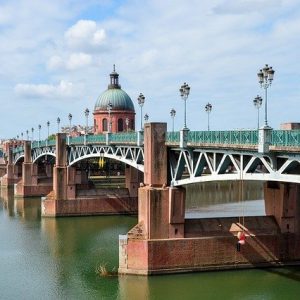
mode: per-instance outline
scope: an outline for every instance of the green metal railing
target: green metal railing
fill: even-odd
[[[271,145],[278,146],[295,147],[299,147],[300,145],[300,130],[274,130],[272,131],[271,140]]]
[[[137,141],[137,133],[135,132],[131,132],[129,133],[117,133],[111,134],[110,141],[114,143],[136,143]]]
[[[69,142],[71,144],[79,144],[79,145],[84,143],[84,136],[80,136],[76,137],[70,137]]]
[[[258,130],[242,130],[240,131],[190,131],[188,134],[188,143],[191,145],[211,144],[220,145],[258,145]],[[300,130],[272,130],[270,145],[274,146],[289,147],[300,147]],[[106,134],[100,134],[98,135],[93,135],[74,137],[70,137],[69,143],[71,144],[83,145],[86,138],[86,144],[93,144],[97,143],[102,144],[106,143]],[[137,132],[131,132],[129,133],[115,133],[110,135],[110,142],[122,144],[131,143],[137,143]],[[180,132],[167,132],[166,137],[166,144],[174,144],[178,145],[180,141]],[[55,146],[56,140],[51,140],[45,141],[34,141],[32,144],[32,148],[51,146]],[[23,151],[23,146],[14,148],[13,152],[18,153]]]
[[[103,134],[99,134],[101,135],[88,135],[86,141],[88,143],[105,143],[106,141],[106,136]]]
[[[251,131],[190,131],[188,134],[188,143],[193,144],[241,144],[254,145],[258,144],[258,132],[255,130]],[[166,139],[167,143],[175,143],[179,144],[180,140],[180,132],[168,132]]]
[[[255,130],[251,131],[190,131],[188,137],[188,143],[195,144],[231,144],[229,145],[241,144],[254,145],[258,144],[258,132]]]
[[[166,138],[166,142],[169,143],[173,143],[178,144],[180,141],[180,132],[167,132]]]

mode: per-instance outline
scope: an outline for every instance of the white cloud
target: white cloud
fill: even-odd
[[[47,64],[48,69],[53,70],[62,68],[64,66],[64,62],[62,58],[59,56],[56,55],[51,57],[50,58]]]
[[[84,67],[90,65],[92,61],[92,59],[91,55],[83,53],[74,53],[72,54],[71,54],[67,62],[66,63],[66,67],[71,70],[72,70]]]
[[[73,95],[74,90],[73,83],[62,80],[61,80],[58,85],[44,84],[17,84],[14,89],[16,94],[22,97],[46,98],[61,97],[69,97]]]
[[[65,33],[65,38],[67,43],[71,48],[80,49],[97,48],[103,45],[106,38],[106,34],[104,28],[98,28],[96,22],[89,20],[79,20],[76,24],[69,28]]]
[[[92,56],[88,54],[80,52],[81,53],[71,53],[67,59],[63,59],[62,57],[56,55],[51,57],[48,62],[47,65],[48,69],[51,70],[67,69],[68,70],[75,70],[89,66],[92,62]]]

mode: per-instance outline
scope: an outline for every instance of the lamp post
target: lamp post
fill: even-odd
[[[88,132],[88,122],[89,110],[87,107],[84,112],[86,118],[86,122],[85,133],[87,136]]]
[[[146,123],[147,122],[149,118],[149,115],[147,113],[144,115],[144,119]]]
[[[69,124],[69,137],[71,134],[71,129],[72,115],[71,113],[68,114]]]
[[[173,107],[170,112],[170,113],[172,120],[172,131],[174,134],[174,120],[176,115],[176,111]]]
[[[271,86],[274,76],[275,71],[270,67],[266,64],[264,68],[260,70],[257,74],[259,83],[261,87],[265,89],[265,127],[268,127],[267,110],[267,89]]]
[[[184,83],[179,90],[180,91],[180,95],[181,97],[184,101],[184,125],[183,129],[187,129],[186,120],[186,102],[189,95],[190,89],[190,88],[187,83]]]
[[[205,111],[207,112],[208,116],[208,132],[210,130],[209,123],[209,114],[211,113],[212,109],[212,105],[209,103],[208,102],[205,106]]]
[[[130,118],[126,117],[125,121],[127,132],[128,132],[129,119]]]
[[[262,104],[262,99],[258,94],[254,99],[253,101],[254,105],[257,109],[258,114],[257,125],[257,129],[259,129],[259,110]]]
[[[139,94],[137,101],[138,99],[138,103],[141,109],[141,131],[143,130],[142,117],[142,109],[145,102],[145,97],[141,92],[140,95]]]
[[[30,131],[26,130],[27,137],[26,140],[29,140],[29,132]]]
[[[23,132],[21,132],[21,140],[23,140]]]
[[[34,139],[34,128],[31,128],[32,136],[32,143]]]
[[[47,121],[47,136],[48,134],[47,139],[49,139],[49,131],[50,121]]]
[[[17,140],[19,140],[19,135],[17,135]]]
[[[39,141],[38,139],[40,145],[40,137],[41,125],[39,123],[38,128]]]
[[[57,133],[61,132],[60,131],[59,127],[60,129],[60,119],[58,116],[57,121]]]
[[[109,114],[109,120],[108,129],[108,133],[111,133],[112,128],[111,115],[111,111],[113,107],[112,103],[110,101],[107,106],[107,110]]]

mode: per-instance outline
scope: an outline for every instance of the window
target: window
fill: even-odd
[[[118,132],[122,132],[124,129],[123,123],[123,119],[118,119]]]
[[[108,131],[108,125],[107,127],[108,123],[106,118],[105,117],[102,121],[102,131],[105,132],[103,131]]]

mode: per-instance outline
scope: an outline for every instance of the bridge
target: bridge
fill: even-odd
[[[272,181],[291,182],[300,183],[300,130],[272,130],[269,145],[269,151],[262,153],[258,152],[259,143],[257,130],[242,130],[240,131],[189,131],[186,147],[180,147],[180,132],[167,132],[165,144],[168,149],[168,155],[169,185],[176,186],[199,182],[229,180],[251,180]],[[144,144],[138,141],[138,132],[109,134],[109,138],[105,134],[74,137],[67,137],[67,165],[71,166],[84,159],[104,157],[117,160],[144,172]],[[55,156],[56,143],[54,139],[47,141],[36,141],[31,144],[31,160],[34,164],[40,159],[46,156]],[[24,146],[13,149],[13,163],[17,164],[24,159]]]
[[[55,164],[46,173],[52,176],[53,182],[48,188],[46,197],[42,202],[42,216],[90,215],[105,213],[129,213],[138,212],[138,224],[124,236],[120,236],[120,250],[119,273],[152,274],[260,266],[276,266],[299,263],[300,256],[300,130],[273,130],[269,128],[263,128],[257,131],[215,131],[197,132],[184,129],[179,132],[167,132],[165,123],[146,123],[144,131],[133,133],[96,135],[73,138],[57,133],[55,141],[45,141],[25,142],[23,146],[11,150],[8,156],[6,183],[12,183],[23,178],[17,185],[25,196],[40,190],[36,164],[48,156],[55,160]],[[265,182],[264,190],[266,217],[245,217],[241,224],[237,218],[185,219],[185,190],[184,185],[198,182],[213,181],[218,180],[260,180]],[[90,194],[80,198],[76,193],[76,186],[87,184],[85,175],[76,170],[76,164],[93,157],[105,157],[126,163],[126,186],[129,191],[129,197],[107,196],[93,198]],[[247,245],[237,252],[236,245],[238,232],[246,233]]]

